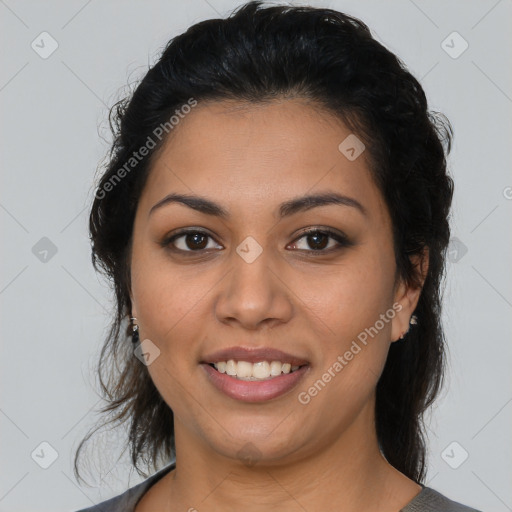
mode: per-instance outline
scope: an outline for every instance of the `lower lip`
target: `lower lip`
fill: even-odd
[[[276,398],[288,392],[294,388],[304,376],[309,369],[308,365],[302,367],[295,371],[288,374],[284,374],[266,380],[258,381],[244,381],[220,372],[208,364],[201,364],[210,382],[219,390],[233,399],[248,402],[262,402]]]

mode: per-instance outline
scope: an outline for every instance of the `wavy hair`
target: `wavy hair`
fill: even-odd
[[[391,465],[418,483],[425,477],[426,449],[423,415],[440,390],[444,369],[444,337],[441,321],[441,288],[450,233],[448,217],[453,193],[453,180],[448,176],[446,161],[453,135],[446,116],[429,110],[423,89],[397,56],[375,40],[364,22],[332,9],[278,5],[264,6],[262,1],[251,1],[238,7],[226,19],[211,19],[196,24],[168,42],[156,63],[149,69],[134,91],[111,108],[109,120],[114,139],[90,211],[89,225],[94,268],[109,278],[115,295],[116,307],[97,367],[105,407],[100,412],[106,416],[103,424],[88,433],[75,452],[74,470],[78,479],[80,451],[100,426],[128,424],[127,443],[136,472],[147,477],[140,464],[157,468],[158,460],[169,461],[174,455],[173,413],[152,382],[146,367],[134,357],[130,336],[130,255],[134,216],[152,162],[167,137],[155,141],[155,131],[192,99],[198,102],[230,100],[258,103],[287,98],[301,98],[342,120],[366,145],[372,177],[383,195],[391,217],[397,276],[411,286],[421,286],[420,277],[410,258],[428,248],[429,266],[415,313],[419,323],[407,334],[407,343],[392,343],[376,392],[376,432],[381,451]],[[151,137],[155,145],[132,169],[126,165]]]

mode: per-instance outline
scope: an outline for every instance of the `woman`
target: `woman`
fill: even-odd
[[[426,451],[421,418],[440,390],[444,364],[440,290],[450,232],[448,218],[454,188],[445,166],[451,140],[451,127],[445,117],[429,112],[422,87],[393,54],[380,45],[361,21],[333,10],[307,7],[269,6],[250,1],[226,19],[201,22],[172,40],[129,99],[119,103],[115,112],[115,140],[108,166],[99,183],[90,217],[93,263],[113,280],[118,310],[103,350],[99,368],[111,423],[129,421],[129,444],[134,467],[142,461],[166,466],[140,484],[88,511],[220,510],[453,511],[473,511],[424,485]],[[104,371],[107,358],[119,366],[119,374]]]

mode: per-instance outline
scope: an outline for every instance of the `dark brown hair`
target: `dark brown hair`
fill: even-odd
[[[382,453],[393,466],[418,483],[424,478],[426,453],[422,415],[435,398],[441,386],[444,363],[444,338],[441,322],[441,287],[450,232],[448,218],[454,185],[447,173],[446,160],[452,137],[451,125],[442,114],[429,111],[423,88],[395,55],[377,42],[364,22],[332,9],[269,5],[255,0],[239,7],[229,18],[207,20],[193,26],[169,42],[156,64],[150,68],[133,93],[111,109],[111,126],[114,136],[108,164],[100,180],[90,214],[90,231],[93,265],[111,279],[116,299],[116,311],[100,357],[98,370],[102,392],[107,403],[101,412],[109,415],[103,425],[129,423],[128,441],[132,462],[140,475],[148,476],[139,467],[141,462],[156,469],[159,460],[168,462],[173,456],[173,414],[151,380],[146,366],[134,357],[130,336],[130,251],[135,211],[154,157],[167,138],[157,137],[158,127],[167,124],[171,115],[192,100],[199,102],[229,100],[256,103],[284,97],[300,97],[340,118],[366,145],[372,163],[371,173],[385,200],[392,220],[397,276],[410,285],[420,285],[419,276],[409,257],[429,248],[429,269],[415,312],[419,323],[409,332],[406,343],[392,343],[376,392],[376,431]],[[151,139],[155,143],[148,155],[132,166],[130,158]],[[75,475],[79,477],[78,462],[80,450],[97,428],[83,439],[75,454]]]

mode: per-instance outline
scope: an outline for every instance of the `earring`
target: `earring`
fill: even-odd
[[[135,317],[131,317],[130,319],[132,322],[132,342],[133,344],[137,344],[139,341],[139,334],[138,330],[139,328],[137,324],[136,323],[137,319]]]
[[[416,315],[412,315],[409,324],[409,328],[407,331],[403,331],[401,334],[399,338],[401,340],[408,334],[411,325],[415,325],[419,322],[416,321],[418,320]]]

